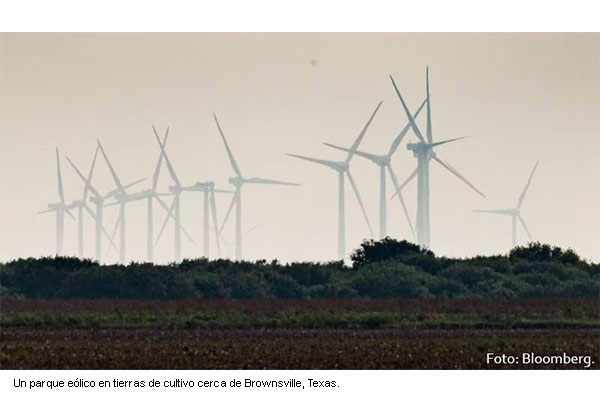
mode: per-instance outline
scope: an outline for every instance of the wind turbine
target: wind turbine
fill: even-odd
[[[357,186],[349,169],[349,164],[365,134],[373,119],[383,102],[379,102],[377,106],[360,133],[350,148],[345,160],[341,161],[335,161],[320,159],[287,153],[290,156],[325,166],[329,167],[338,173],[338,259],[344,259],[346,255],[345,222],[345,177],[347,177],[352,187],[371,235],[374,236],[369,220],[367,215]]]
[[[433,149],[434,147],[462,139],[462,137],[436,142],[433,141],[432,135],[431,112],[429,90],[429,70],[427,66],[426,75],[427,107],[427,139],[424,138],[408,108],[392,76],[390,75],[391,81],[398,96],[413,131],[419,140],[419,143],[409,143],[406,148],[412,151],[415,158],[417,158],[418,166],[409,177],[406,182],[417,176],[417,216],[416,220],[417,234],[417,241],[419,245],[428,248],[430,247],[430,220],[429,163],[432,159],[442,166],[466,184],[484,198],[486,196],[465,178],[454,168],[437,156]]]
[[[512,222],[511,227],[511,244],[513,249],[517,244],[517,218],[528,236],[530,240],[532,240],[532,236],[525,222],[520,213],[520,210],[526,194],[531,182],[534,173],[537,168],[539,162],[536,163],[530,175],[526,185],[520,195],[518,199],[517,204],[515,208],[507,209],[481,210],[473,210],[476,212],[485,213],[489,213],[507,215],[511,217]]]
[[[65,203],[63,186],[60,163],[59,151],[57,147],[56,150],[57,181],[58,192],[60,201],[59,203],[49,203],[47,209],[39,212],[39,214],[51,212],[56,212],[56,255],[62,255],[63,251],[64,235],[64,214],[67,213],[71,218],[75,220],[73,214],[69,211],[68,207]]]
[[[164,142],[161,142],[156,130],[154,126],[153,128],[154,135],[160,147],[162,159],[164,159],[170,176],[174,183],[169,189],[173,197],[172,203],[168,210],[168,214],[162,226],[155,243],[155,246],[160,239],[169,219],[172,219],[174,223],[174,253],[175,261],[178,262],[181,260],[181,231],[185,234],[192,243],[194,243],[192,238],[182,227],[180,213],[180,195],[183,190],[183,187],[178,178],[167,154],[165,149],[166,137]]]
[[[239,261],[242,257],[242,199],[241,201],[242,188],[244,184],[258,184],[281,185],[288,185],[299,186],[299,184],[290,182],[269,179],[257,177],[245,178],[242,174],[240,169],[234,158],[231,150],[227,142],[216,115],[213,113],[214,119],[225,146],[228,157],[236,176],[229,178],[229,182],[235,187],[235,192],[225,217],[220,228],[219,233],[222,231],[234,206],[236,209],[235,216],[236,220],[235,233],[235,258]]]
[[[399,193],[398,198],[414,238],[415,233],[406,206],[405,202],[401,193],[401,187],[391,164],[391,158],[410,128],[410,124],[407,124],[397,136],[392,143],[386,154],[375,154],[334,145],[329,143],[323,143],[326,145],[333,148],[357,155],[369,160],[378,166],[380,170],[380,194],[379,217],[379,238],[383,238],[387,236],[387,206],[386,183],[386,171],[388,172],[393,182],[396,193]],[[427,101],[427,98],[421,105],[412,117],[416,118],[424,106]]]
[[[84,208],[88,213],[90,213],[94,219],[95,216],[87,204],[87,198],[88,194],[89,186],[88,184],[84,184],[83,194],[81,199],[73,201],[69,208],[77,208],[78,212],[77,223],[78,221],[78,256],[83,259],[84,251],[84,239],[83,212]],[[97,146],[94,155],[90,169],[88,173],[88,176],[86,181],[90,181],[92,177],[99,149]],[[67,156],[67,160],[73,165],[69,159]]]
[[[85,177],[69,157],[67,157],[67,160],[71,165],[79,177],[94,196],[90,197],[90,201],[96,204],[96,212],[93,212],[85,202],[83,206],[88,213],[93,217],[95,222],[96,242],[95,250],[96,258],[98,262],[102,261],[102,233],[109,240],[110,246],[116,250],[117,249],[113,242],[113,238],[109,235],[104,226],[104,201],[109,198],[117,194],[121,189],[117,188],[110,191],[103,195],[92,185],[91,178],[92,174],[90,173],[88,177]],[[125,190],[126,189],[142,181],[139,180],[124,186]]]
[[[126,209],[127,189],[121,182],[105,152],[99,140],[97,142],[104,159],[108,167],[114,182],[117,187],[117,191],[113,195],[120,207],[119,211],[119,215],[114,227],[111,237],[111,241],[115,234],[118,226],[120,229],[119,262],[124,265],[126,259],[126,217],[125,213]],[[127,186],[130,186],[146,179],[143,178]]]

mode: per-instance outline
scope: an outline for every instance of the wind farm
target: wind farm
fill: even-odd
[[[234,174],[228,181],[233,190],[217,189],[215,181],[200,175],[201,179],[191,184],[183,184],[175,169],[173,161],[166,150],[169,127],[161,140],[156,128],[152,124],[152,132],[159,149],[158,158],[151,175],[124,185],[99,140],[87,175],[83,174],[67,156],[67,160],[83,183],[82,197],[67,204],[65,199],[59,153],[56,148],[57,185],[60,203],[51,203],[43,213],[55,212],[56,216],[56,255],[63,255],[65,214],[77,221],[78,233],[77,257],[84,258],[84,210],[95,222],[95,260],[102,261],[103,237],[108,241],[107,253],[116,248],[120,263],[127,263],[127,205],[146,203],[146,261],[153,261],[155,249],[164,235],[170,222],[172,226],[172,260],[179,263],[182,259],[182,233],[194,247],[203,243],[196,256],[211,258],[211,237],[214,237],[215,255],[221,258],[221,242],[228,242],[223,236],[226,225],[233,213],[234,224],[233,259],[243,260],[242,188],[246,185],[300,186],[296,182],[259,177],[244,177],[226,137],[217,115],[212,113],[215,127],[224,147],[227,160]],[[388,105],[387,109],[404,116],[404,122],[391,142],[386,153],[375,153],[362,150],[361,144],[383,105],[383,100],[378,103],[349,147],[323,142],[326,146],[344,154],[341,160],[324,159],[287,152],[287,156],[331,169],[337,174],[337,244],[336,259],[343,260],[348,257],[347,242],[346,181],[348,181],[358,205],[366,228],[362,234],[364,239],[383,239],[388,237],[388,227],[401,224],[408,228],[410,234],[402,239],[414,241],[424,249],[431,249],[430,162],[434,161],[461,181],[476,194],[485,198],[483,193],[447,161],[437,154],[437,147],[451,143],[457,147],[465,137],[434,141],[429,67],[426,66],[424,99],[412,114],[394,78],[390,75],[391,88],[401,105]],[[360,187],[349,168],[354,156],[371,161],[379,168],[378,233],[374,233]],[[183,226],[181,206],[181,198],[195,192],[202,192],[202,236],[195,239]],[[517,246],[516,231],[517,220],[523,227],[531,241],[533,239],[519,211],[537,165],[520,197],[516,208],[503,210],[475,210],[481,212],[511,215],[512,219],[512,246]],[[97,159],[100,154],[115,186],[103,195],[97,190],[92,182]],[[394,166],[394,159],[412,154],[417,166],[411,171],[401,171],[402,181]],[[105,230],[103,215],[106,207],[118,207],[118,215],[111,234]],[[164,219],[155,237],[153,202],[158,203],[165,212]],[[397,202],[404,221],[388,221],[388,205],[390,201]],[[408,202],[402,192],[416,177],[417,195],[416,203]],[[232,197],[220,222],[216,194]],[[161,191],[158,185],[163,162],[166,167],[170,183]],[[151,179],[151,188],[132,193],[127,190],[147,179]],[[416,120],[425,113],[425,134]],[[393,191],[391,197],[387,189],[388,176],[392,183]],[[405,152],[400,151],[402,143],[407,141]],[[412,217],[409,208],[416,208],[416,215]],[[161,198],[170,196],[170,206]],[[118,246],[114,241],[117,231],[119,235]],[[70,211],[77,210],[77,219]],[[91,208],[89,203],[95,204],[95,212]],[[317,194],[314,201],[320,201]]]

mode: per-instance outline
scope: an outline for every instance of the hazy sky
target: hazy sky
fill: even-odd
[[[360,148],[382,154],[407,121],[388,77],[392,73],[411,109],[418,107],[425,97],[425,66],[430,67],[433,138],[438,141],[464,135],[472,138],[442,146],[436,151],[488,196],[484,199],[438,165],[431,163],[431,244],[436,254],[454,256],[504,253],[510,247],[510,217],[472,213],[475,208],[513,208],[536,160],[540,162],[521,212],[536,240],[573,248],[584,257],[600,261],[600,34],[0,34],[0,260],[55,253],[55,215],[36,213],[58,199],[54,147],[59,146],[67,203],[82,196],[82,185],[63,156],[69,156],[81,169],[88,170],[98,137],[124,183],[151,176],[159,151],[150,126],[171,129],[166,149],[183,184],[212,179],[225,189],[233,173],[211,114],[216,111],[243,175],[299,181],[302,187],[246,186],[243,194],[244,230],[257,227],[245,237],[244,257],[289,260],[327,260],[337,255],[337,176],[332,170],[285,156],[289,152],[329,159],[342,159],[345,155],[321,144],[325,141],[349,147],[379,101],[384,102]],[[379,170],[371,162],[356,157],[351,164],[375,232],[378,225]],[[202,255],[202,194],[184,193],[182,200],[183,226],[195,237],[195,245],[183,239],[184,257]],[[128,258],[139,259],[145,256],[146,203],[130,203],[127,210]],[[351,190],[347,185],[347,249],[352,250],[369,234]],[[411,132],[394,155],[393,165],[401,180],[417,165],[405,144],[416,140]],[[389,235],[409,239],[410,232],[396,200],[388,201]],[[93,182],[103,193],[114,187],[105,164],[99,159]],[[173,229],[170,223],[157,249],[157,261],[172,258]],[[65,218],[65,252],[77,252],[76,221]],[[414,222],[416,207],[416,180],[404,192]],[[93,220],[86,218],[86,255],[93,256]],[[106,229],[112,230],[118,209],[106,209]],[[221,220],[230,201],[229,194],[217,198]],[[165,168],[159,184],[164,192],[170,183]],[[155,232],[166,215],[156,207]],[[233,218],[224,235],[233,242]],[[519,226],[518,241],[527,239]],[[424,113],[417,121],[425,129]],[[113,250],[106,261],[117,259]],[[138,189],[149,187],[147,180]]]

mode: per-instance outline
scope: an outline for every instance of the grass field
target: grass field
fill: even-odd
[[[548,298],[507,300],[479,299],[434,300],[430,299],[274,300],[192,300],[170,301],[96,300],[2,300],[0,304],[0,368],[5,369],[31,368],[40,369],[265,369],[391,369],[582,368],[582,365],[486,365],[486,353],[517,355],[525,352],[543,355],[591,355],[595,362],[590,368],[598,368],[600,349],[600,310],[597,298]]]

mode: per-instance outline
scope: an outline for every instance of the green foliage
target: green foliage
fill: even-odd
[[[78,298],[171,299],[207,298],[242,299],[277,298],[290,299],[298,298],[407,297],[502,297],[506,298],[548,296],[579,297],[598,297],[600,293],[600,266],[581,260],[574,251],[537,243],[513,249],[508,256],[477,257],[466,259],[438,258],[430,251],[408,242],[386,238],[380,241],[367,240],[352,254],[353,268],[346,268],[341,261],[326,263],[300,263],[282,264],[278,261],[235,262],[228,260],[187,259],[179,264],[160,265],[133,263],[129,265],[100,265],[92,261],[66,257],[21,259],[0,264],[0,296],[34,298]]]
[[[406,257],[418,255],[423,256],[427,259],[432,260],[435,258],[434,254],[430,251],[405,240],[400,241],[387,237],[379,241],[369,240],[364,240],[360,247],[352,253],[351,258],[354,268],[358,269],[363,266],[371,263],[384,260],[397,259],[402,260]]]
[[[532,262],[536,261],[555,262],[566,264],[578,264],[580,260],[579,256],[571,249],[564,250],[559,247],[553,246],[546,244],[542,244],[538,242],[531,242],[524,246],[517,246],[510,251],[509,257],[512,263],[513,262],[519,259]]]

